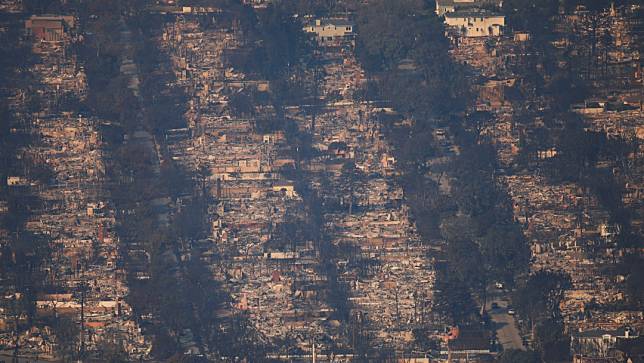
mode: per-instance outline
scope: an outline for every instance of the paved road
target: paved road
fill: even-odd
[[[498,341],[502,345],[504,350],[513,349],[518,349],[525,350],[518,328],[517,328],[514,316],[507,313],[508,302],[505,297],[499,294],[494,294],[490,299],[487,304],[486,308],[495,327]],[[493,309],[491,308],[493,303],[497,304],[499,308]]]

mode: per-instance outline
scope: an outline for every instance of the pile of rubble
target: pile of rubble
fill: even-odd
[[[27,180],[26,176],[18,175],[9,178],[10,187],[29,187],[42,202],[42,207],[34,212],[26,224],[26,230],[49,241],[51,252],[50,260],[44,268],[47,272],[47,281],[56,289],[56,293],[41,292],[36,300],[37,317],[67,316],[82,330],[74,346],[83,346],[88,353],[99,349],[106,343],[118,345],[132,357],[140,358],[148,355],[152,344],[143,337],[132,315],[132,311],[124,299],[128,293],[125,272],[121,266],[118,245],[118,236],[114,233],[115,213],[104,183],[105,163],[109,157],[104,151],[98,127],[102,121],[94,117],[87,117],[57,110],[60,100],[65,94],[83,100],[87,86],[84,73],[69,48],[70,39],[66,37],[62,42],[34,42],[34,53],[39,54],[39,62],[30,67],[32,93],[39,94],[40,104],[38,110],[18,116],[25,120],[20,131],[31,135],[36,141],[26,149],[15,151],[25,160],[40,160],[50,173],[45,181]],[[55,357],[63,347],[51,326],[31,329],[16,339],[11,331],[0,334],[2,345],[10,347],[18,342],[20,353]]]

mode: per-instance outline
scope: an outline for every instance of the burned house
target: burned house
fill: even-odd
[[[74,28],[75,20],[73,16],[53,15],[34,15],[25,21],[25,27],[28,33],[34,37],[37,40],[41,41],[56,42],[62,41],[64,36],[68,30]]]

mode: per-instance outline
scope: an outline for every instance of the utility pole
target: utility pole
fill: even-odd
[[[19,304],[18,299],[15,293],[12,298],[14,310],[14,335],[15,333],[14,342],[15,342],[12,359],[12,363],[18,363],[19,361],[18,355],[20,347],[19,346],[19,321],[20,313],[18,308]]]
[[[84,357],[85,352],[84,325],[84,308],[86,295],[87,285],[83,279],[79,284],[79,288],[81,293],[81,310],[80,333],[80,348],[79,359],[81,362]]]
[[[396,318],[398,329],[400,329],[400,317],[399,304],[398,287],[396,287],[395,294],[395,300],[396,314]]]
[[[425,312],[426,302],[426,296],[424,292],[422,295],[421,314],[421,322],[424,327],[425,322],[425,318],[426,310]]]
[[[637,67],[639,76],[640,86],[640,116],[642,116],[642,112],[644,111],[644,101],[643,103],[644,95],[644,75],[642,71],[641,64],[639,57],[638,56],[638,60]]]
[[[414,316],[413,320],[415,324],[418,320],[418,301],[419,303],[418,294],[418,290],[415,290],[413,294],[414,302]]]

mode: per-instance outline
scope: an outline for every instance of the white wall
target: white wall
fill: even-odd
[[[504,16],[491,16],[485,17],[463,16],[446,16],[445,21],[446,25],[454,27],[460,32],[463,32],[463,35],[470,37],[493,36],[501,36],[502,28],[505,24],[505,20]]]

